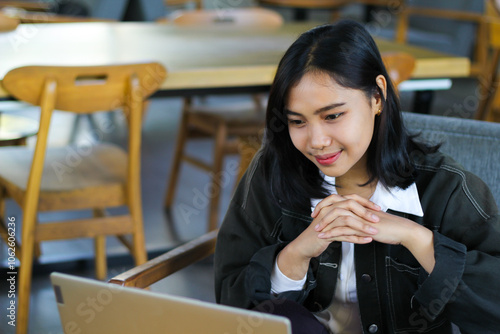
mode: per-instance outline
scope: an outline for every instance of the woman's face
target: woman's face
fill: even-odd
[[[365,179],[358,181],[363,183],[367,181],[367,168],[366,153],[372,138],[376,113],[382,106],[379,93],[369,99],[362,90],[343,88],[327,74],[310,72],[304,75],[297,85],[291,88],[286,107],[290,137],[295,147],[318,167],[324,174],[337,178],[351,174]],[[380,75],[377,79],[377,85],[382,80],[383,89],[385,93],[385,79]]]

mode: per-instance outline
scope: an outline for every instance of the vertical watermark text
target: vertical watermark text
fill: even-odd
[[[16,323],[16,282],[17,278],[16,257],[16,241],[15,237],[16,229],[16,217],[9,217],[8,219],[7,226],[8,240],[7,244],[8,248],[7,255],[7,275],[6,279],[8,283],[8,292],[7,290],[8,303],[6,309],[6,313],[7,321],[8,325],[15,327]]]

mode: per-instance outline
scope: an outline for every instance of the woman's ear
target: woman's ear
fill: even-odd
[[[376,83],[379,89],[377,91],[372,98],[372,104],[376,113],[377,112],[383,108],[383,100],[384,100],[386,100],[387,96],[387,82],[384,76],[379,74],[376,78]],[[382,93],[383,95],[383,99],[381,95],[379,94]]]
[[[384,98],[384,101],[387,97],[387,83],[386,78],[382,75],[381,74],[376,77],[376,83],[380,90],[383,94]]]

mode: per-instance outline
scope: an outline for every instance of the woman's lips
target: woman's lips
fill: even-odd
[[[319,164],[324,165],[330,165],[334,163],[340,156],[342,152],[343,151],[339,151],[333,154],[323,155],[319,155],[315,156],[315,158]]]

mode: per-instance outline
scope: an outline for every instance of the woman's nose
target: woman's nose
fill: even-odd
[[[316,149],[319,150],[329,146],[331,143],[331,138],[325,129],[320,125],[314,125],[309,127],[309,131],[310,145],[312,149]]]

